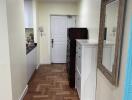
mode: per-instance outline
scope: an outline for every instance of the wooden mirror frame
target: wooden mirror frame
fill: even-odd
[[[125,10],[126,0],[118,0],[119,2],[118,18],[117,27],[116,39],[115,48],[114,63],[112,67],[113,67],[112,72],[111,72],[107,69],[106,68],[102,63],[103,53],[104,36],[105,22],[105,21],[106,5],[116,0],[102,0],[101,5],[100,21],[99,37],[98,53],[98,63],[97,65],[98,67],[105,76],[112,84],[113,85],[118,86],[119,82],[119,78],[120,66],[121,57],[122,45],[123,36],[124,26]]]

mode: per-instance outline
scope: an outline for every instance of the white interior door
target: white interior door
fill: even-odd
[[[70,18],[66,16],[51,16],[51,36],[52,34],[51,39],[51,49],[52,47],[51,52],[52,54],[50,55],[52,56],[51,59],[52,63],[66,63],[66,59],[67,43],[67,28],[70,27],[75,27],[75,22],[74,18],[70,17],[72,18]],[[72,19],[74,20],[71,20]]]

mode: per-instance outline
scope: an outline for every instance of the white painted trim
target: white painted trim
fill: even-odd
[[[40,63],[40,65],[51,64],[51,62],[43,62],[45,63]]]
[[[39,63],[36,67],[36,69],[37,71],[40,65]]]
[[[26,94],[28,90],[28,86],[27,84],[24,90],[21,95],[20,99],[18,100],[23,100],[25,95],[26,95]]]

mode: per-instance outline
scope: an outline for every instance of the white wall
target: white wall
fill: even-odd
[[[33,28],[33,1],[31,0],[24,0],[24,15],[25,21],[24,19],[25,23],[25,28]]]
[[[7,21],[6,6],[6,0],[0,0],[0,99],[3,100],[12,100],[12,96],[11,81],[11,75],[10,68],[9,49],[8,31],[7,26]]]
[[[37,6],[36,8],[37,4],[37,0],[24,0],[24,16],[25,28],[33,28],[34,30],[34,42],[37,43]]]
[[[22,0],[6,0],[7,2],[7,18],[8,28],[9,40],[10,56],[10,62],[11,72],[12,88],[13,100],[18,100],[20,97],[27,84],[27,74],[26,57],[26,46],[24,24],[24,1]],[[7,99],[2,99],[5,100],[9,100]]]
[[[38,30],[37,27],[38,29],[38,9],[37,0],[32,0],[33,4],[33,21],[34,35],[34,42],[37,43],[37,67],[39,67],[40,59],[40,45],[39,41],[40,41]]]
[[[96,39],[97,41],[98,37],[99,29],[100,13],[100,8],[101,0],[80,0],[80,2],[78,4],[78,12],[79,10],[78,14],[79,12],[78,25],[80,27],[87,27],[89,31],[89,35],[90,39]]]
[[[37,1],[36,0],[32,0],[33,10],[33,22],[34,34],[34,42],[37,43]]]
[[[43,64],[47,64],[51,63],[50,52],[50,33],[51,35],[50,30],[50,15],[77,15],[77,4],[75,3],[70,3],[64,2],[66,3],[54,2],[45,2],[42,1],[38,2],[38,26],[40,26],[44,28],[44,34],[46,34],[42,37],[39,36],[39,40],[40,40],[38,45],[40,46],[40,63]]]
[[[127,3],[126,15],[125,22],[125,29],[124,33],[123,48],[122,55],[121,66],[120,75],[120,79],[119,86],[117,87],[112,86],[110,83],[98,69],[97,76],[97,93],[96,100],[122,100],[123,98],[124,87],[125,73],[126,64],[127,56],[128,40],[128,36],[129,38],[128,34],[130,33],[130,19],[132,15],[132,8],[131,3],[132,5],[132,0],[128,0]]]
[[[24,4],[23,0],[1,0],[0,3],[0,46],[1,44],[0,51],[0,99],[3,100],[19,100],[19,99],[23,92],[27,84],[27,75],[26,56],[25,36],[24,25]]]

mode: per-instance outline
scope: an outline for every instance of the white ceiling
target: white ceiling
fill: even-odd
[[[80,0],[39,0],[39,1],[52,2],[78,2]]]

